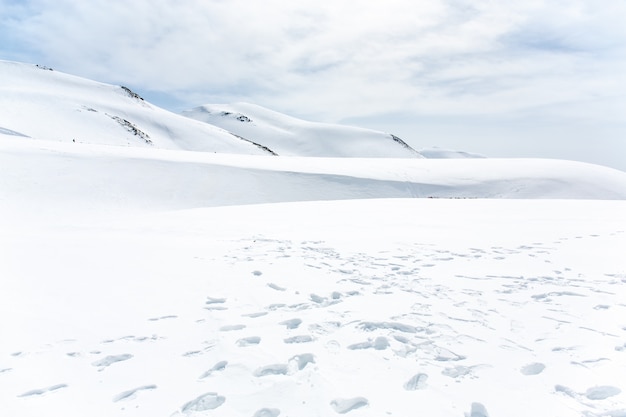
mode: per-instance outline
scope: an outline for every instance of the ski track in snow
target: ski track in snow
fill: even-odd
[[[401,405],[426,399],[421,393],[465,400],[466,406],[457,412],[474,417],[488,417],[490,393],[476,391],[477,381],[489,380],[494,389],[513,381],[531,388],[524,398],[543,392],[572,411],[569,415],[600,416],[623,407],[625,382],[617,386],[597,381],[605,369],[626,364],[626,331],[625,274],[618,270],[587,277],[567,265],[553,264],[553,257],[570,238],[506,247],[475,247],[452,251],[433,245],[400,245],[381,252],[347,253],[319,241],[293,241],[259,238],[229,242],[222,255],[206,252],[206,276],[220,275],[225,279],[192,308],[193,314],[170,310],[167,305],[144,318],[134,335],[101,334],[100,342],[93,344],[79,340],[52,342],[45,346],[12,346],[14,354],[0,358],[0,383],[3,401],[40,401],[60,395],[70,402],[81,385],[114,387],[94,394],[99,401],[114,404],[113,412],[122,413],[158,401],[164,415],[219,415],[219,409],[230,415],[265,416],[292,415],[406,415]],[[326,409],[307,410],[306,400],[316,388]],[[188,381],[167,381],[167,369],[183,369]],[[37,364],[63,362],[63,368],[52,367],[43,375],[30,362]],[[185,395],[169,393],[177,385],[193,388]],[[391,365],[405,372],[382,377]],[[122,370],[131,366],[135,376],[128,382]],[[595,235],[571,239],[580,242],[599,237]],[[31,381],[33,386],[23,390],[24,381]],[[325,381],[335,377],[331,387]]]

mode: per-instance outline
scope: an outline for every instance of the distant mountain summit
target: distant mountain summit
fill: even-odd
[[[333,124],[312,122],[299,119],[249,103],[236,103],[234,104],[208,104],[182,112],[184,116],[220,127],[236,135],[266,147],[278,155],[324,157],[385,157],[422,158],[422,155],[396,136],[378,131],[356,127]]]

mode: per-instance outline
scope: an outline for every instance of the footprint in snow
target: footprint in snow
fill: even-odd
[[[258,368],[252,373],[256,377],[262,377],[270,375],[283,375],[292,374],[303,369],[310,363],[315,363],[315,356],[311,353],[305,353],[294,356],[288,360],[288,364],[273,364]]]
[[[613,386],[597,386],[587,389],[584,395],[587,399],[592,400],[603,400],[610,397],[617,395],[621,393],[621,389]]]
[[[270,375],[287,375],[288,371],[288,364],[273,364],[262,367],[256,369],[253,374],[256,377],[262,377]]]
[[[290,366],[294,366],[298,370],[303,370],[306,366],[307,364],[311,363],[315,363],[315,356],[311,353],[304,353],[292,357],[289,361]]]
[[[330,404],[334,411],[340,414],[344,414],[359,408],[369,405],[368,399],[361,397],[354,397],[356,398],[344,399],[334,399]]]
[[[316,294],[312,293],[311,295],[310,293],[310,299],[314,302],[318,304],[322,304],[326,303],[327,299]]]
[[[468,376],[475,378],[474,371],[490,367],[490,365],[482,364],[477,364],[479,365],[467,366],[457,365],[457,366],[445,368],[441,373],[446,376],[453,378],[458,378]]]
[[[465,417],[489,417],[489,415],[484,405],[480,403],[472,403],[470,413],[465,413]]]
[[[530,363],[521,368],[520,371],[523,375],[527,375],[527,376],[540,374],[545,369],[545,365],[541,363]]]
[[[215,364],[212,368],[202,374],[199,378],[199,379],[203,379],[210,376],[211,375],[215,372],[224,370],[228,364],[228,361],[220,361]]]
[[[227,310],[227,307],[226,307],[222,305],[227,302],[225,298],[219,298],[207,297],[204,308],[207,310]]]
[[[256,318],[264,316],[268,314],[267,312],[256,312],[254,313],[249,313],[241,315],[244,317],[255,318]]]
[[[264,408],[259,410],[252,416],[255,417],[277,417],[280,415],[280,411],[281,410],[277,409]]]
[[[128,360],[134,356],[131,354],[122,354],[120,355],[111,355],[96,361],[92,363],[93,366],[101,368],[98,370],[100,371],[104,370],[107,367],[115,363]]]
[[[252,345],[256,345],[260,343],[261,339],[259,336],[252,336],[250,337],[242,338],[237,341],[237,345],[241,347],[244,347]]]
[[[613,386],[595,386],[587,389],[585,393],[581,394],[576,392],[570,388],[562,385],[555,385],[555,392],[564,394],[575,399],[578,399],[582,396],[586,397],[587,399],[596,401],[599,400],[603,400],[621,393],[621,389]]]
[[[216,298],[207,296],[207,301],[204,303],[208,305],[217,304],[222,304],[226,302],[226,299],[224,298]]]
[[[408,391],[413,391],[426,388],[426,383],[428,379],[428,375],[424,373],[419,373],[414,376],[408,381],[404,385],[404,389]]]
[[[147,319],[150,321],[157,321],[169,319],[174,319],[178,317],[179,316],[173,315],[167,315],[165,316],[155,317]]]
[[[348,349],[353,350],[369,349],[372,348],[376,350],[383,350],[387,349],[390,345],[388,339],[385,337],[377,337],[374,341],[370,341],[364,342],[359,343],[348,346]]]
[[[361,322],[359,326],[365,331],[372,331],[380,329],[389,330],[393,330],[405,333],[415,333],[426,330],[425,329],[416,327],[414,326],[396,322]]]
[[[460,361],[466,359],[466,356],[460,355],[453,352],[447,349],[443,348],[438,348],[438,354],[435,358],[435,360],[441,362],[456,361]]]
[[[136,398],[137,391],[138,392],[144,390],[153,390],[157,388],[157,386],[155,385],[145,385],[131,390],[125,391],[117,395],[113,398],[113,402],[116,402],[131,399]]]
[[[235,331],[244,329],[246,326],[241,324],[238,324],[234,325],[227,325],[220,327],[219,331]]]
[[[286,326],[287,329],[296,329],[302,322],[302,320],[298,318],[293,318],[295,319],[291,319],[280,322],[279,324],[282,325]]]
[[[284,343],[288,344],[307,343],[311,342],[315,340],[312,336],[308,335],[297,335],[299,336],[295,336],[284,339]]]
[[[222,311],[227,310],[227,307],[225,307],[221,305],[216,305],[212,304],[212,305],[205,306],[204,309],[211,311]]]
[[[188,402],[181,407],[181,411],[186,414],[196,414],[192,412],[201,412],[215,409],[221,406],[226,401],[225,397],[213,392],[209,392],[198,397]]]
[[[472,374],[472,367],[464,366],[457,366],[453,367],[445,368],[442,372],[443,375],[446,376],[453,378],[458,378],[467,376]]]
[[[22,394],[18,395],[18,397],[23,397],[38,396],[43,395],[50,392],[56,391],[60,389],[68,387],[67,386],[67,384],[59,384],[40,389],[36,389],[28,391]]]
[[[281,287],[273,283],[268,283],[267,286],[277,291],[286,291],[286,288]]]
[[[561,385],[556,384],[558,385],[555,385],[555,392],[560,393],[562,393],[568,396],[573,398],[577,398],[578,394],[574,391],[568,387]]]

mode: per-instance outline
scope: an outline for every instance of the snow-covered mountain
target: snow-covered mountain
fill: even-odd
[[[252,154],[270,154],[265,150],[214,126],[194,121],[152,105],[126,87],[109,85],[54,71],[46,67],[0,60],[0,134],[34,138],[54,141],[171,149]]]
[[[220,127],[239,136],[264,145],[279,155],[294,156],[335,157],[423,157],[399,138],[393,135],[373,130],[355,127],[306,121],[248,103],[236,103],[234,104],[208,104],[183,112],[185,116]]]

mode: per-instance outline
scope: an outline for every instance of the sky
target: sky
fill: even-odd
[[[98,81],[129,86],[151,102],[176,112],[209,103],[250,102],[308,120],[356,125],[391,132],[417,148],[436,146],[484,154],[491,157],[539,157],[569,159],[597,163],[626,171],[626,24],[626,1],[571,0],[527,0],[521,3],[504,0],[394,0],[382,1],[315,0],[188,0],[184,2],[169,0],[30,0],[0,0],[0,59],[34,63]]]

